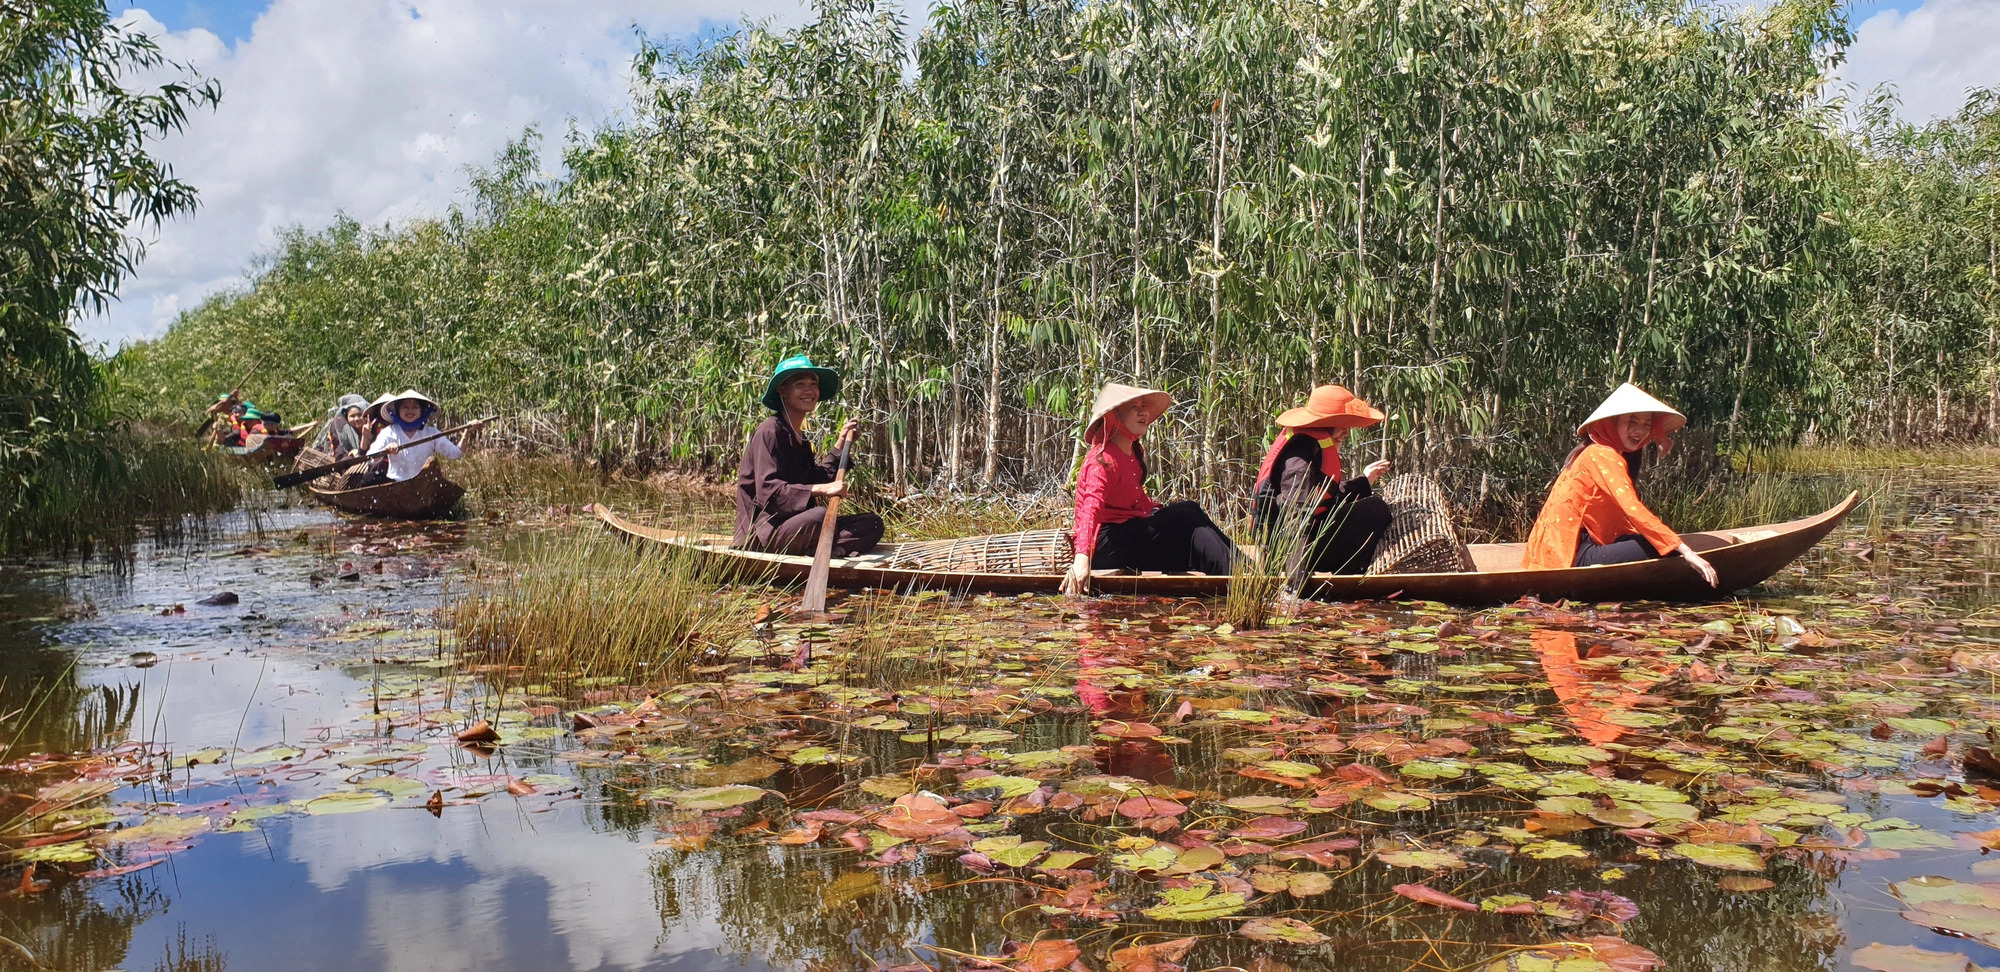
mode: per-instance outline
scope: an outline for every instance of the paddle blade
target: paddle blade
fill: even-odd
[[[828,589],[831,559],[837,524],[839,497],[829,499],[801,607],[807,612],[820,613],[825,611]],[[841,480],[837,474],[836,482]]]

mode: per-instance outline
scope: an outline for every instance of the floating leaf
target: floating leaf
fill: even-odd
[[[1677,844],[1669,853],[1701,865],[1724,869],[1760,871],[1765,869],[1764,859],[1755,851],[1739,845],[1716,843]]]
[[[1856,951],[1851,959],[1854,965],[1877,972],[1967,972],[1969,961],[1964,954],[1937,952],[1913,946],[1873,943]]]
[[[342,791],[315,798],[307,802],[304,807],[305,813],[313,815],[326,815],[364,811],[388,805],[390,799],[375,793],[356,791]]]
[[[1304,871],[1293,874],[1289,882],[1288,892],[1294,897],[1303,898],[1325,894],[1333,888],[1333,881],[1330,875],[1316,871]]]
[[[1263,841],[1278,839],[1300,833],[1308,829],[1308,825],[1302,821],[1277,816],[1263,816],[1252,820],[1243,826],[1229,832],[1231,836],[1249,840]]]
[[[1428,870],[1454,870],[1467,866],[1465,862],[1454,853],[1444,850],[1414,850],[1410,851],[1396,851],[1378,854],[1375,859],[1392,866],[1414,868]]]
[[[1230,917],[1242,911],[1248,904],[1242,893],[1232,892],[1216,893],[1213,883],[1201,883],[1187,887],[1167,890],[1162,896],[1162,904],[1144,910],[1143,914],[1155,920],[1196,922]]]
[[[1247,939],[1264,942],[1274,942],[1301,945],[1314,945],[1326,942],[1330,939],[1305,922],[1290,918],[1276,917],[1263,917],[1249,920],[1240,925],[1237,933]]]
[[[1016,972],[1053,972],[1067,967],[1081,957],[1081,949],[1070,939],[1045,939],[1029,943],[1007,961]]]
[[[1096,855],[1084,852],[1070,851],[1054,851],[1043,858],[1040,866],[1044,869],[1065,869],[1072,868],[1086,861],[1093,859]]]
[[[767,756],[754,755],[743,760],[722,766],[701,768],[691,771],[688,775],[689,781],[702,786],[715,786],[756,782],[774,775],[782,769],[784,764]],[[795,754],[792,761],[800,762]]]
[[[1397,884],[1391,890],[1402,896],[1421,903],[1461,911],[1480,911],[1482,906],[1420,884]]]
[[[1732,892],[1745,893],[1768,890],[1775,887],[1775,883],[1768,879],[1743,875],[1728,875],[1718,879],[1717,883],[1719,887]]]
[[[1526,750],[1527,755],[1539,761],[1575,765],[1586,765],[1591,763],[1607,761],[1613,758],[1611,753],[1593,746],[1577,745],[1545,745],[1530,746]]]
[[[990,776],[963,781],[960,786],[961,791],[968,792],[994,791],[1000,800],[1010,799],[1032,793],[1041,786],[1040,781],[1031,778],[1011,776]]]
[[[736,784],[722,786],[704,787],[668,793],[663,797],[683,809],[705,811],[725,810],[755,802],[763,798],[768,791],[758,787]]]

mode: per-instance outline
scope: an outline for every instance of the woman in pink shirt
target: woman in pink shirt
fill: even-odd
[[[1145,493],[1145,453],[1138,440],[1173,401],[1166,392],[1112,383],[1099,392],[1085,431],[1086,453],[1080,469],[1075,494],[1074,559],[1061,588],[1070,595],[1087,593],[1092,569],[1122,569],[1175,573],[1195,571],[1213,575],[1229,574],[1236,551],[1230,540],[1194,501],[1157,504]]]

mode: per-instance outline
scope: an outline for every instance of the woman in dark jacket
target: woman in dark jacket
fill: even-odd
[[[814,366],[808,357],[801,355],[782,360],[769,382],[761,402],[775,414],[751,432],[739,470],[734,543],[738,548],[797,555],[810,553],[817,541],[826,508],[814,502],[817,497],[845,497],[846,483],[834,483],[838,452],[851,444],[859,426],[851,419],[843,426],[832,455],[818,461],[800,430],[821,399],[838,394],[840,380],[835,371]],[[882,520],[872,513],[838,515],[834,546],[835,556],[844,557],[868,552],[878,545],[885,529]]]
[[[1393,467],[1387,459],[1368,464],[1362,475],[1343,482],[1339,448],[1353,428],[1372,426],[1383,420],[1383,414],[1339,385],[1325,385],[1314,388],[1306,405],[1283,412],[1276,420],[1281,430],[1264,458],[1253,493],[1253,519],[1267,549],[1289,547],[1308,551],[1303,567],[1315,572],[1362,574],[1369,568],[1377,544],[1393,518],[1388,504],[1372,493],[1374,484]]]

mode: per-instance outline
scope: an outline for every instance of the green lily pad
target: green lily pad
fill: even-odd
[[[1143,911],[1143,915],[1158,921],[1198,922],[1230,917],[1241,912],[1248,905],[1243,894],[1235,892],[1216,893],[1214,883],[1202,883],[1187,887],[1167,890],[1162,896],[1162,903]]]
[[[736,784],[721,786],[697,788],[664,794],[664,798],[683,809],[707,811],[728,809],[753,803],[763,798],[768,791],[758,787]]]
[[[964,781],[959,788],[963,791],[995,791],[1000,799],[1010,799],[1032,793],[1041,786],[1040,781],[1031,778],[1010,776],[989,776]]]
[[[1718,843],[1693,843],[1676,845],[1669,851],[1673,855],[1705,866],[1732,870],[1761,871],[1766,868],[1762,856],[1752,849],[1738,845]]]
[[[1414,850],[1410,851],[1395,851],[1378,854],[1375,859],[1392,866],[1415,868],[1434,871],[1459,869],[1467,866],[1463,860],[1454,853],[1444,850]]]
[[[341,791],[314,798],[304,805],[305,812],[312,815],[328,815],[363,811],[389,805],[389,798],[373,792],[357,791]]]
[[[1544,745],[1529,746],[1526,750],[1527,755],[1539,761],[1575,765],[1587,765],[1591,763],[1607,761],[1614,757],[1611,753],[1593,746],[1577,745]]]
[[[1249,920],[1239,926],[1238,934],[1253,941],[1272,942],[1300,945],[1315,945],[1323,943],[1331,939],[1305,922],[1295,919],[1279,917],[1262,917]]]

